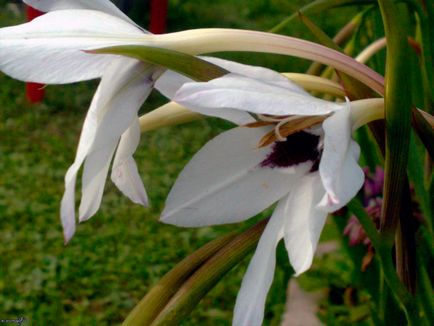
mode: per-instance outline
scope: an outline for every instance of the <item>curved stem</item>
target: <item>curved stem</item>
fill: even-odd
[[[140,128],[142,133],[145,132],[158,129],[164,127],[172,126],[190,122],[202,119],[204,116],[198,113],[192,111],[174,102],[170,102],[166,104],[143,115],[139,118]]]
[[[208,243],[180,262],[158,282],[136,306],[130,313],[122,324],[124,326],[149,325],[165,306],[170,299],[193,272],[203,264],[207,260],[227,244],[231,242],[236,235],[231,233]]]
[[[174,325],[178,325],[181,320],[195,307],[205,294],[209,292],[215,285],[225,274],[242,260],[250,251],[254,249],[269,219],[265,219],[236,237],[212,257],[203,265],[189,278],[172,298],[164,309],[152,323],[151,326]]]
[[[148,35],[144,36],[143,43],[149,46],[159,47],[177,51],[194,55],[204,53],[209,53],[227,51],[260,52],[294,56],[320,62],[324,64],[332,66],[360,81],[381,95],[384,95],[384,80],[382,76],[365,65],[361,64],[354,59],[340,52],[313,42],[291,37],[269,33],[247,30],[225,29],[197,29],[186,31],[161,35]]]
[[[364,49],[359,55],[354,59],[358,61],[358,62],[365,63],[374,55],[382,49],[386,47],[387,43],[386,38],[382,38],[377,40]]]
[[[352,130],[355,131],[360,127],[370,122],[377,120],[384,119],[384,99],[380,98],[369,99],[359,100],[351,102],[351,110]]]

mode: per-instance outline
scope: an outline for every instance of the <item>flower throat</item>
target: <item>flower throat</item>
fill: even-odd
[[[303,131],[302,131],[289,135],[285,141],[274,142],[271,152],[267,156],[260,164],[261,167],[276,168],[286,168],[310,161],[314,163],[310,172],[315,172],[318,168],[318,164],[321,153],[318,147],[320,137]]]

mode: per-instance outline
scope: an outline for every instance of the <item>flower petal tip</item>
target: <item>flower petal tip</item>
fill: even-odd
[[[159,221],[165,224],[168,224],[180,227],[190,227],[195,226],[193,222],[193,226],[192,223],[183,223],[182,218],[181,220],[176,218],[174,212],[167,212],[163,211],[160,216]]]
[[[80,51],[86,53],[91,54],[98,54],[98,51],[96,50],[82,50]]]
[[[312,263],[312,261],[310,260],[306,260],[301,266],[297,267],[297,268],[293,266],[294,270],[294,277],[298,277],[299,276],[305,272],[311,267]]]
[[[332,194],[326,194],[324,197],[317,206],[318,208],[322,208],[325,209],[334,207],[339,206],[341,202],[337,196]]]
[[[68,245],[74,234],[74,231],[72,230],[64,230],[63,234],[64,238],[64,244],[65,246]]]
[[[86,212],[80,212],[79,217],[79,223],[82,223],[90,219],[93,215],[94,214],[90,214],[87,210]]]
[[[134,195],[136,196],[132,195],[129,196],[127,195],[133,203],[146,207],[150,206],[148,197],[145,191],[144,190],[142,191],[136,191],[138,192]]]
[[[137,203],[138,204],[144,207],[145,207],[145,208],[150,206],[149,203],[148,199],[144,197],[142,197],[142,199],[141,197]]]
[[[159,221],[167,224],[171,224],[169,220],[170,217],[163,211],[160,216]]]
[[[338,198],[334,195],[328,194],[327,199],[327,203],[329,206],[334,205],[338,205],[340,202]]]

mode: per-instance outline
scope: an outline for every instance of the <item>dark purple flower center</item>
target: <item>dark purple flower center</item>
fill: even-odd
[[[313,162],[311,172],[317,171],[320,156],[320,152],[318,148],[319,140],[320,137],[303,131],[300,131],[287,137],[286,141],[274,143],[271,151],[264,160],[260,164],[261,167],[278,168],[286,168],[309,161]]]

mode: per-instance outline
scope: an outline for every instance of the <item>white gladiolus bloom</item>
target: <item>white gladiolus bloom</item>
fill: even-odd
[[[75,232],[75,187],[78,170],[83,166],[82,198],[79,210],[79,220],[84,221],[96,213],[100,206],[106,179],[113,156],[112,179],[118,188],[134,202],[146,206],[148,202],[147,195],[137,170],[136,164],[132,156],[138,145],[140,136],[137,112],[153,88],[155,80],[160,74],[160,69],[133,59],[110,55],[87,54],[83,50],[126,43],[125,39],[143,37],[147,32],[136,25],[124,14],[108,0],[94,0],[90,1],[74,0],[25,0],[28,5],[48,13],[28,23],[0,29],[0,70],[19,80],[51,84],[64,84],[96,78],[101,78],[101,82],[94,96],[84,123],[75,160],[65,176],[65,191],[61,204],[61,219],[64,230],[65,242],[69,241]]]
[[[383,89],[381,76],[347,56],[323,46],[302,40],[275,34],[241,30],[211,29],[200,29],[155,36],[148,33],[135,24],[108,0],[24,0],[31,6],[48,13],[25,24],[0,29],[0,71],[20,80],[49,84],[62,84],[98,78],[102,78],[85,121],[75,161],[68,171],[65,180],[65,191],[61,207],[61,218],[64,229],[65,242],[69,240],[75,232],[75,213],[74,196],[77,171],[84,164],[82,198],[79,211],[79,221],[89,219],[99,208],[111,158],[115,156],[112,171],[112,179],[119,189],[134,202],[147,206],[147,196],[139,176],[132,155],[138,143],[137,112],[161,73],[160,68],[131,59],[113,55],[91,54],[85,51],[124,45],[140,45],[160,47],[194,55],[202,53],[225,51],[248,51],[284,54],[307,58],[331,65],[350,75],[354,75],[381,94]],[[227,110],[222,117],[239,122],[248,120],[249,115],[242,111]],[[280,81],[271,81],[273,86],[279,87]],[[173,83],[166,75],[165,82]]]
[[[161,218],[162,222],[186,227],[211,225],[238,222],[254,216],[273,204],[278,203],[259,241],[256,251],[245,274],[235,307],[234,326],[262,325],[266,296],[272,282],[276,262],[275,251],[279,240],[284,239],[290,262],[298,276],[311,266],[317,244],[328,214],[339,209],[348,203],[363,185],[364,175],[358,164],[360,149],[358,145],[351,137],[352,130],[361,120],[366,123],[369,119],[360,115],[370,114],[374,120],[382,114],[359,110],[356,103],[334,103],[315,98],[279,74],[266,69],[231,63],[222,66],[233,73],[205,83],[185,83],[174,96],[174,101],[199,113],[225,118],[237,124],[244,123],[240,115],[256,114],[262,122],[232,129],[221,134],[206,144],[192,159],[179,176],[169,195]],[[272,141],[262,147],[257,145],[266,135],[272,137]],[[296,126],[304,120],[313,122],[301,129]],[[288,126],[294,130],[288,134]]]

